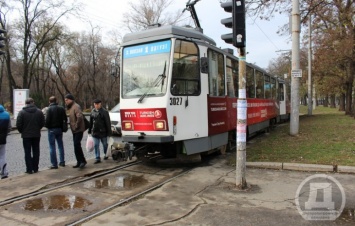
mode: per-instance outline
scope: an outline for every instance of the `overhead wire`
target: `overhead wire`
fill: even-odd
[[[257,23],[255,18],[253,21],[253,25],[254,23],[258,28],[265,36],[269,41],[276,49],[276,50],[280,50],[281,49],[276,46],[276,45],[269,37],[263,30],[262,28],[261,30],[261,28]],[[250,16],[249,13],[248,16]]]

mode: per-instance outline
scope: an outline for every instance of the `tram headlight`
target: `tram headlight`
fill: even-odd
[[[132,121],[125,121],[122,123],[123,125],[124,130],[133,130],[133,125]]]
[[[155,121],[154,122],[154,126],[155,130],[166,130],[166,125],[165,121],[157,120]]]

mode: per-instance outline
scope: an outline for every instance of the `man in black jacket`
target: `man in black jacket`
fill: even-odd
[[[67,117],[65,109],[57,104],[56,96],[51,96],[49,99],[49,107],[47,108],[45,120],[45,125],[48,129],[48,137],[50,152],[50,158],[51,164],[50,169],[58,169],[58,164],[56,152],[56,146],[55,142],[57,142],[59,155],[59,166],[65,167],[65,162],[63,142],[63,124],[67,124]]]
[[[23,140],[23,144],[25,155],[26,169],[26,173],[30,174],[38,172],[39,159],[40,153],[40,145],[41,129],[43,128],[45,121],[43,112],[35,106],[33,98],[28,98],[25,102],[26,105],[18,114],[16,122],[16,126],[18,130],[21,134]]]
[[[95,164],[100,163],[101,161],[100,154],[100,150],[99,146],[101,141],[104,150],[103,150],[105,155],[104,160],[108,159],[108,157],[106,157],[106,154],[108,146],[107,138],[112,135],[110,117],[108,111],[102,107],[101,100],[97,99],[96,99],[92,102],[94,102],[94,108],[91,113],[90,118],[90,126],[88,132],[88,133],[92,135],[94,142],[95,153],[96,159],[94,163]]]

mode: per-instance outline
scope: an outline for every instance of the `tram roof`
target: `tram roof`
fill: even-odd
[[[202,33],[202,32],[195,30],[192,28],[181,27],[172,25],[168,25],[159,27],[153,28],[142,31],[126,34],[123,38],[122,46],[132,45],[133,44],[152,41],[154,40],[161,39],[176,37],[183,37],[189,39],[201,40],[210,44],[216,46],[215,41]]]

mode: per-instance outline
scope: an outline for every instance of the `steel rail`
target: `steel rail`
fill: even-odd
[[[86,177],[82,179],[63,184],[49,188],[32,192],[22,195],[17,196],[17,197],[4,200],[0,202],[0,206],[3,206],[14,202],[17,201],[42,194],[48,192],[61,188],[75,184],[87,181],[95,178],[100,177],[125,168],[141,163],[143,161],[139,161],[135,160],[134,161],[111,169],[106,171],[102,172]]]
[[[156,189],[173,180],[190,172],[190,171],[195,168],[190,168],[176,175],[149,188],[143,191],[133,195],[127,198],[123,199],[118,202],[107,207],[99,211],[89,215],[81,219],[66,225],[67,226],[74,226],[79,225],[92,219],[104,213],[109,211],[126,203],[140,196],[148,193]]]

